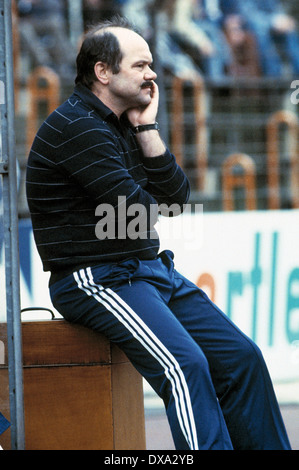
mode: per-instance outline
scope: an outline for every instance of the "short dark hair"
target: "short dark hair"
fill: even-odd
[[[117,36],[107,28],[116,27],[123,28],[138,32],[134,26],[125,18],[120,16],[116,16],[108,20],[104,21],[93,26],[89,29],[85,36],[76,60],[77,68],[77,75],[75,81],[76,84],[80,83],[91,89],[93,84],[97,79],[94,72],[94,65],[98,62],[102,62],[108,65],[114,75],[120,72],[120,67],[119,66],[122,59],[122,52]]]

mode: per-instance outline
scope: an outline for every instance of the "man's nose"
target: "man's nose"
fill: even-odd
[[[145,77],[144,75],[145,80],[155,80],[157,77],[157,75],[149,66],[145,73]]]

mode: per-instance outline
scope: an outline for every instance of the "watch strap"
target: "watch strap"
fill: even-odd
[[[157,122],[156,122],[153,124],[141,125],[134,127],[134,132],[135,134],[146,131],[153,130],[159,130],[159,126]]]

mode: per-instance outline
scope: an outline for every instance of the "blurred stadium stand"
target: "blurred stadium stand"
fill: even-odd
[[[214,82],[204,78],[193,83],[185,82],[166,73],[163,81],[164,101],[164,112],[161,125],[166,131],[169,146],[185,170],[192,184],[192,202],[203,203],[205,211],[266,209],[277,208],[287,209],[299,207],[298,188],[298,129],[299,123],[298,104],[292,102],[291,95],[295,96],[296,90],[291,88],[292,83],[298,76],[272,80],[261,77],[228,77],[220,82]],[[56,73],[43,68],[30,69],[26,55],[23,55],[18,32],[18,17],[14,15],[16,106],[16,124],[17,156],[21,171],[21,182],[19,198],[19,217],[28,217],[28,212],[24,190],[24,177],[28,151],[35,132],[46,115],[68,96],[74,86],[72,80],[60,80]],[[299,4],[294,0],[288,0],[288,10],[299,21]]]

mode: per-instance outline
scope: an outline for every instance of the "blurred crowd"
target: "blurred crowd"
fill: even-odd
[[[132,21],[152,47],[165,73],[182,78],[191,79],[199,75],[214,80],[220,80],[224,77],[265,77],[278,78],[299,74],[299,37],[297,24],[292,16],[287,13],[281,1],[277,0],[82,0],[80,13],[83,29],[103,19],[108,19],[117,13],[123,15]],[[32,67],[39,65],[47,65],[54,69],[61,77],[66,78],[73,76],[77,47],[70,41],[69,0],[15,0],[21,49],[29,58]]]

